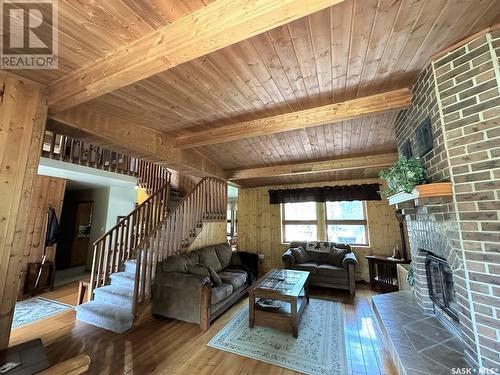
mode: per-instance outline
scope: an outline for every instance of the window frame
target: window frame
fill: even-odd
[[[285,230],[286,225],[316,225],[316,233],[318,236],[318,230],[320,226],[319,219],[320,217],[318,209],[318,202],[315,202],[316,216],[316,220],[286,220],[285,215],[285,203],[281,204],[281,218],[282,226],[281,224],[282,236],[282,243],[290,243],[294,241],[301,241],[299,240],[295,240],[289,241],[285,236],[286,231]]]
[[[369,243],[368,221],[367,216],[367,212],[366,201],[361,201],[363,210],[363,215],[364,219],[360,220],[361,219],[328,219],[328,214],[326,206],[327,202],[322,202],[325,208],[324,211],[325,233],[327,241],[331,241],[328,237],[328,225],[364,225],[365,237],[366,243],[360,243],[362,244],[354,243],[349,244],[352,246],[362,246],[366,247],[370,246]],[[346,201],[340,201],[343,202],[348,202]]]
[[[369,228],[367,210],[367,202],[362,200],[363,214],[364,219],[348,220],[349,219],[335,220],[333,219],[329,220],[326,206],[327,202],[315,202],[316,212],[316,220],[285,220],[285,204],[280,204],[281,220],[281,242],[284,244],[289,244],[292,242],[302,240],[290,240],[285,237],[285,225],[316,225],[317,239],[312,241],[331,241],[328,237],[328,225],[364,225],[366,243],[361,244],[353,243],[349,244],[352,246],[361,247],[370,247]]]

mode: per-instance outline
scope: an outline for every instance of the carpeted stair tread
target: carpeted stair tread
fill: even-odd
[[[116,285],[129,288],[132,289],[134,288],[134,284],[135,276],[133,273],[122,271],[124,272],[120,272],[114,273],[110,275],[111,281],[111,285]]]
[[[135,259],[131,259],[124,262],[124,272],[135,275],[136,267],[136,261]]]
[[[115,285],[107,285],[95,289],[94,294],[95,300],[100,302],[107,303],[122,307],[130,310],[132,309],[133,289],[128,288]]]
[[[119,333],[121,333],[131,328],[133,321],[133,317],[131,311],[114,305],[94,300],[75,307],[77,314],[77,319],[84,322]]]

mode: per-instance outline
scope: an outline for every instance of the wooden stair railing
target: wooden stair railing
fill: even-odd
[[[136,177],[138,187],[145,189],[148,195],[152,195],[165,184],[170,181],[170,173],[167,168],[154,163],[126,155],[80,140],[46,129],[42,149],[42,156],[48,158],[122,174],[130,175]]]
[[[94,242],[94,250],[92,268],[90,279],[88,298],[90,301],[93,297],[93,290],[98,287],[106,285],[111,274],[119,271],[125,261],[131,259],[137,246],[164,220],[168,213],[168,203],[170,195],[170,175],[168,175],[165,184],[138,206],[129,214],[119,221],[116,225]]]
[[[164,218],[150,234],[143,238],[135,250],[136,266],[133,306],[133,311],[135,315],[140,304],[148,300],[151,296],[151,288],[156,269],[156,264],[168,256],[186,251],[194,240],[201,230],[204,221],[226,221],[227,209],[227,185],[225,181],[212,178],[204,178],[182,199],[179,205]]]
[[[136,176],[137,178],[137,185],[141,188],[145,189],[148,195],[152,195],[162,186],[167,183],[170,183],[171,174],[168,169],[160,165],[149,162],[144,160],[138,159],[137,162]]]
[[[42,146],[42,156],[48,158],[67,162],[80,165],[127,175],[136,175],[138,159],[80,140],[48,130],[46,129]]]

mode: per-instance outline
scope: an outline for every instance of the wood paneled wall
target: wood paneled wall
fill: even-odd
[[[8,346],[13,312],[17,297],[20,267],[23,256],[28,224],[28,215],[32,191],[40,155],[47,114],[47,95],[41,87],[24,81],[9,73],[0,72],[0,222],[0,350]]]
[[[28,216],[28,225],[25,248],[21,265],[21,269],[18,296],[22,295],[28,263],[40,262],[44,253],[44,249],[47,221],[47,216],[48,210],[51,206],[55,210],[57,217],[60,223],[66,184],[67,180],[48,176],[36,175],[35,182],[33,188],[30,208]],[[46,248],[47,260],[54,262],[55,258],[56,245]]]
[[[260,266],[265,269],[284,266],[281,259],[282,254],[288,248],[288,244],[282,243],[281,234],[281,216],[280,205],[270,205],[268,191],[272,189],[343,185],[381,182],[375,179],[359,180],[337,181],[296,185],[286,185],[251,188],[243,188],[239,190],[238,205],[238,246],[241,249],[256,252],[265,256]],[[368,281],[368,267],[365,256],[374,254],[392,256],[392,250],[397,243],[401,249],[401,244],[398,223],[394,215],[394,210],[385,199],[381,201],[367,201],[367,212],[370,243],[369,247],[354,247],[360,265],[356,269],[356,279]]]
[[[189,247],[188,251],[194,250],[215,244],[223,243],[227,242],[226,233],[226,221],[217,221],[215,222],[204,222],[203,227],[201,231],[197,237]]]

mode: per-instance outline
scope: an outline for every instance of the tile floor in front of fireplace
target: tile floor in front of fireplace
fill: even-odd
[[[425,315],[418,307],[412,292],[408,291],[394,293],[375,296],[373,300],[373,305],[377,319],[382,326],[382,335],[390,351],[401,374],[416,375],[424,374],[443,375],[452,373],[452,369],[469,367],[464,358],[461,339],[447,329],[433,316]]]

